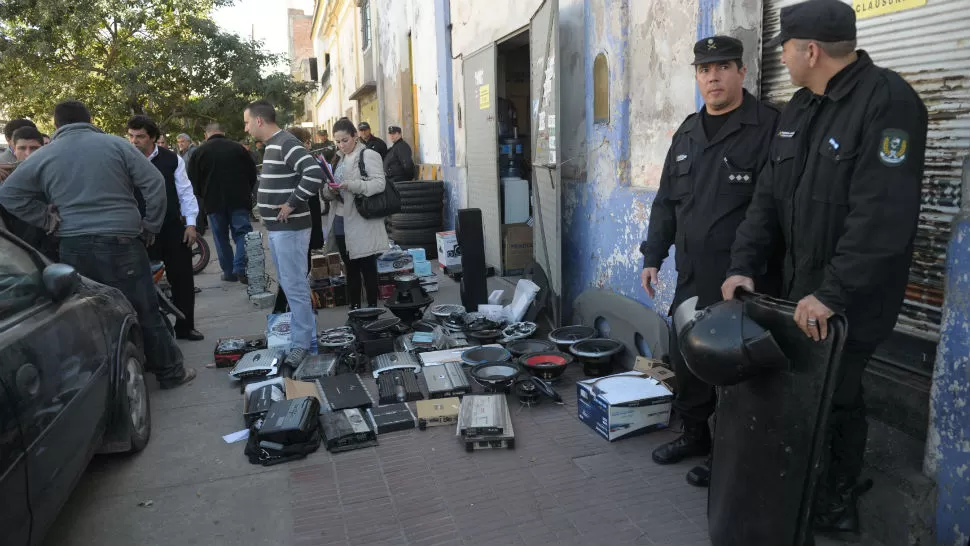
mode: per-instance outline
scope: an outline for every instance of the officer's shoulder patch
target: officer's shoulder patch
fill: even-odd
[[[879,158],[882,163],[888,166],[897,166],[904,163],[906,159],[909,145],[909,135],[905,130],[891,128],[883,130],[879,145]]]

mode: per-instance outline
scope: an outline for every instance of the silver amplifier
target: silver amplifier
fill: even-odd
[[[428,387],[429,399],[462,396],[471,392],[471,387],[466,374],[461,364],[456,362],[445,362],[441,364],[428,365],[423,368],[423,373]]]

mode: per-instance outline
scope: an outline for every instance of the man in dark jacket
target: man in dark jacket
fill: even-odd
[[[387,154],[384,158],[384,167],[387,181],[395,182],[404,181],[409,181],[414,179],[414,170],[413,153],[411,148],[407,142],[403,140],[401,127],[391,125],[388,129],[388,137],[392,144]]]
[[[781,32],[766,47],[783,46],[782,59],[799,89],[780,117],[777,131],[768,148],[770,156],[744,222],[740,225],[731,254],[730,276],[722,287],[723,298],[734,298],[737,289],[761,289],[752,277],[765,266],[765,253],[777,240],[785,244],[782,296],[797,303],[794,319],[805,335],[817,341],[828,336],[828,321],[836,312],[846,317],[849,326],[832,406],[829,435],[828,465],[815,508],[816,530],[834,532],[859,532],[857,497],[867,487],[857,485],[868,433],[862,385],[863,372],[875,348],[892,334],[904,296],[918,223],[928,121],[927,109],[913,88],[895,72],[876,66],[865,51],[856,49],[856,14],[849,5],[833,0],[810,0],[781,10]]]
[[[197,341],[203,340],[204,336],[195,329],[194,310],[195,298],[191,248],[197,239],[196,222],[199,210],[192,186],[187,176],[184,161],[176,153],[156,145],[160,131],[152,119],[143,115],[136,115],[127,122],[127,133],[129,141],[155,165],[164,178],[167,203],[163,224],[154,244],[149,249],[149,257],[163,262],[172,293],[172,302],[184,317],[176,321],[174,327],[176,338]]]
[[[652,298],[661,266],[672,244],[676,247],[677,286],[672,309],[689,298],[698,297],[698,309],[720,302],[720,288],[730,263],[730,251],[736,229],[743,219],[754,192],[756,177],[768,159],[766,147],[772,136],[778,113],[760,102],[742,87],[746,71],[742,63],[743,45],[739,40],[725,36],[714,36],[698,41],[694,47],[694,64],[697,83],[706,105],[698,112],[689,116],[675,133],[667,155],[657,195],[653,203],[647,240],[640,246],[645,260],[641,275],[643,287]],[[715,389],[695,376],[685,364],[675,331],[670,337],[670,353],[679,386],[672,406],[683,422],[683,435],[653,451],[653,460],[659,464],[674,464],[687,457],[709,455],[711,447],[711,433],[707,422],[715,410]],[[706,464],[689,471],[688,482],[698,486],[708,486],[710,467]]]
[[[241,145],[225,136],[224,130],[218,122],[212,122],[206,128],[206,141],[195,150],[189,162],[188,169],[189,178],[197,185],[208,217],[224,281],[247,283],[246,270],[245,235],[252,231],[250,216],[252,205],[252,196],[257,183],[257,168],[250,153]],[[230,235],[235,244],[235,256],[230,241]]]
[[[386,143],[381,139],[372,134],[371,128],[368,122],[362,121],[358,126],[359,136],[359,140],[367,148],[378,152],[382,159],[387,155],[388,149]]]

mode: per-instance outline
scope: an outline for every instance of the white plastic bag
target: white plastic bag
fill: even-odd
[[[513,299],[510,305],[504,307],[505,319],[508,323],[520,322],[540,290],[539,286],[530,280],[526,279],[521,279],[517,283]]]

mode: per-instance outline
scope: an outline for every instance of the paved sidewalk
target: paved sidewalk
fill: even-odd
[[[510,396],[517,441],[515,450],[466,452],[450,426],[381,435],[379,447],[331,455],[322,448],[304,460],[266,468],[249,464],[243,454],[243,443],[225,444],[220,436],[242,429],[242,398],[237,388],[231,388],[225,369],[207,369],[217,337],[262,332],[266,313],[250,306],[243,285],[221,282],[215,262],[196,281],[204,290],[197,297],[198,328],[207,336],[205,342],[180,342],[189,365],[198,368],[200,377],[188,387],[160,392],[152,379],[153,436],[145,451],[135,456],[96,457],[44,543],[50,546],[333,545],[529,544],[706,545],[706,491],[688,486],[683,477],[696,460],[664,468],[651,463],[650,450],[676,435],[666,430],[609,444],[576,418],[575,381],[582,373],[576,368],[556,386],[567,403],[559,407],[545,400],[536,408],[523,408]],[[458,302],[457,284],[443,276],[436,302]],[[319,312],[319,329],[344,323],[345,308]]]

